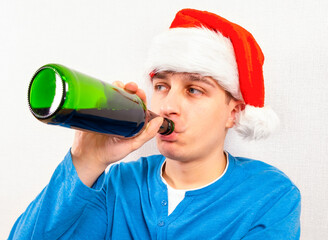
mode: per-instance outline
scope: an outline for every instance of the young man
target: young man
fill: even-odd
[[[169,31],[156,38],[150,52],[147,68],[154,91],[151,103],[152,110],[161,116],[151,121],[143,133],[132,139],[120,139],[95,133],[77,132],[72,148],[55,172],[49,184],[31,204],[15,224],[8,239],[229,239],[300,239],[300,194],[297,188],[281,171],[264,163],[250,159],[233,157],[223,149],[226,132],[234,126],[244,137],[255,139],[266,137],[277,122],[275,114],[264,105],[264,88],[262,71],[263,55],[252,35],[239,26],[211,13],[188,9],[184,9],[177,13]],[[158,148],[162,155],[151,156],[127,163],[113,164],[108,173],[104,174],[105,169],[111,164],[120,160],[155,136]],[[174,120],[175,128],[173,133],[167,136],[158,135],[157,131],[162,123],[162,116]],[[126,84],[116,83],[127,91],[138,95],[145,101],[145,93],[132,83]]]

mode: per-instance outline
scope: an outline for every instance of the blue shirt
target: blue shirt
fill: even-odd
[[[219,180],[208,186],[194,191],[187,191],[185,197],[176,208],[172,214],[168,215],[167,187],[162,181],[160,176],[161,166],[165,159],[163,155],[158,155],[142,158],[137,161],[113,165],[107,174],[102,174],[92,188],[88,188],[80,180],[73,165],[70,153],[68,153],[63,161],[56,169],[48,185],[28,207],[16,222],[10,234],[9,239],[109,239],[117,240],[140,239],[167,239],[171,240],[188,239],[225,239],[243,239],[247,240],[256,239],[299,239],[300,233],[300,194],[298,188],[278,169],[262,162],[244,158],[239,158],[229,155],[229,165],[227,171]]]

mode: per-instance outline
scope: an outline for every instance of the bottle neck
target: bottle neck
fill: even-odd
[[[157,131],[162,135],[167,135],[171,134],[174,130],[174,122],[172,120],[165,118],[159,130]],[[149,110],[147,110],[147,116],[148,122],[157,117],[159,117],[159,115]]]
[[[155,118],[158,117],[159,117],[159,115],[149,110],[147,110],[147,115],[148,121],[150,121]]]

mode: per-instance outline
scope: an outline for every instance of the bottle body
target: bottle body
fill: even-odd
[[[110,84],[86,75],[58,64],[49,64],[38,69],[32,79],[29,87],[28,96],[29,106],[32,113],[37,119],[48,124],[57,125],[70,128],[81,129],[123,137],[133,137],[139,134],[143,129],[148,121],[156,115],[147,110],[145,105],[139,97],[133,94],[130,94],[119,88]],[[173,122],[166,122],[161,128],[161,133],[166,134],[170,134],[173,130],[174,125]]]

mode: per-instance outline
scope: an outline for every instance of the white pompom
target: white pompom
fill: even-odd
[[[271,108],[266,106],[262,108],[246,105],[245,109],[239,113],[236,121],[235,130],[244,138],[248,140],[258,140],[267,138],[277,127],[279,124],[279,118]]]

